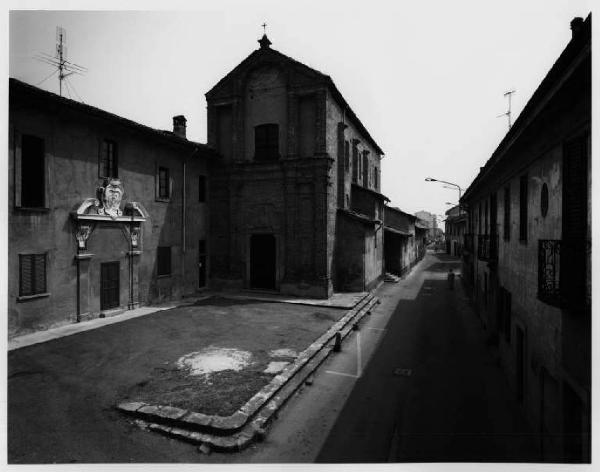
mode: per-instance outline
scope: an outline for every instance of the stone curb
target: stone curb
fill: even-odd
[[[255,441],[264,437],[266,426],[276,417],[276,413],[305,381],[324,361],[332,351],[332,349],[321,349],[307,362],[303,364],[302,374],[289,379],[279,392],[270,399],[257,414],[250,423],[245,424],[241,429],[227,436],[213,434],[186,429],[178,426],[171,426],[164,423],[164,419],[159,423],[139,419],[135,420],[136,424],[142,428],[199,445],[199,451],[206,453],[211,450],[223,452],[232,452],[241,451]],[[379,302],[374,296],[355,313],[354,323],[347,323],[341,332],[342,339],[346,337],[352,332],[352,325],[358,322],[372,310],[373,306]],[[128,404],[133,408],[138,407],[136,411],[140,411],[144,404],[140,402]],[[333,338],[333,334],[329,339]],[[324,343],[321,347],[325,347]]]
[[[175,407],[158,405],[152,405],[142,402],[125,402],[115,405],[117,409],[126,414],[140,418],[152,430],[165,432],[165,428],[178,430],[187,431],[186,427],[201,435],[211,433],[207,436],[216,437],[234,434],[236,436],[243,433],[249,433],[244,427],[252,416],[256,414],[269,400],[273,401],[278,397],[274,395],[288,384],[297,373],[315,359],[322,358],[309,372],[306,377],[328,356],[330,351],[323,349],[334,337],[339,331],[343,339],[349,334],[353,325],[369,312],[378,300],[371,294],[362,299],[357,306],[351,310],[298,356],[294,363],[288,366],[235,413],[227,417],[216,415],[207,415]],[[179,436],[184,433],[172,433]],[[251,423],[256,423],[256,418]]]

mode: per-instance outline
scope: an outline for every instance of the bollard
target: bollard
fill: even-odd
[[[335,339],[334,343],[333,352],[340,352],[341,350],[341,333],[339,332],[338,331],[335,335]]]

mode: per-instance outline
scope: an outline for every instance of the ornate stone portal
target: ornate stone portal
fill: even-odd
[[[129,240],[132,249],[137,250],[141,244],[141,224],[148,218],[147,212],[139,202],[128,202],[121,211],[121,205],[124,194],[124,187],[120,179],[111,179],[105,181],[102,186],[96,189],[96,198],[86,198],[72,214],[75,225],[75,233],[78,254],[86,253],[87,249],[87,242],[95,227],[98,222],[106,222],[119,224]]]
[[[76,321],[86,318],[96,308],[91,308],[88,298],[88,286],[90,278],[90,263],[94,255],[88,252],[87,242],[98,224],[112,226],[118,226],[124,234],[129,246],[127,253],[129,262],[129,295],[128,308],[132,309],[139,305],[138,280],[137,275],[138,257],[141,253],[142,237],[142,223],[149,217],[142,204],[135,202],[128,202],[121,210],[121,205],[125,194],[122,182],[118,179],[105,180],[102,186],[96,189],[96,198],[86,198],[71,214],[74,225],[74,231],[77,247],[75,256],[77,271],[77,304]]]

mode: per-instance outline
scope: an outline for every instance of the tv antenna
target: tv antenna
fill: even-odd
[[[513,89],[504,93],[504,97],[508,97],[508,108],[507,112],[497,116],[498,117],[506,116],[508,119],[508,129],[510,130],[512,126],[511,115],[511,99],[513,94],[517,91]]]
[[[74,74],[84,75],[89,69],[79,65],[68,61],[67,59],[66,30],[61,27],[56,27],[56,50],[54,56],[44,53],[40,53],[34,56],[35,59],[46,64],[53,66],[56,70],[36,85],[40,85],[48,79],[58,72],[59,84],[59,95],[62,96],[63,86],[64,81],[64,87],[70,97],[71,96],[70,89],[72,88],[75,94],[81,99],[75,90],[73,85],[68,81],[68,77]]]

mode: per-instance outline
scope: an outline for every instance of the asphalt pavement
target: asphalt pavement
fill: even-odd
[[[420,265],[420,284],[413,297],[405,297],[399,301],[376,350],[355,384],[316,458],[316,462],[370,463],[375,462],[528,462],[539,459],[538,447],[501,369],[485,343],[485,334],[477,317],[471,308],[458,277],[453,290],[449,289],[446,278],[449,267],[459,272],[460,264],[456,258],[430,253]]]

